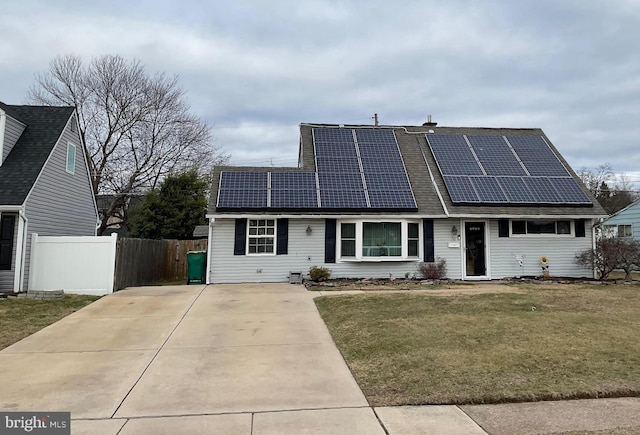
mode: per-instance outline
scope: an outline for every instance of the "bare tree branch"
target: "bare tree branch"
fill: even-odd
[[[99,234],[121,217],[129,196],[155,188],[168,174],[193,169],[201,174],[209,174],[214,164],[225,163],[230,158],[212,143],[211,129],[206,123],[191,113],[184,90],[180,87],[177,76],[169,77],[164,74],[149,75],[139,61],[127,61],[118,55],[106,55],[95,58],[85,65],[80,57],[68,55],[54,58],[50,63],[49,71],[36,75],[36,84],[29,90],[29,100],[34,103],[48,105],[71,105],[77,107],[81,136],[83,140],[95,194],[108,193],[113,197],[102,218]]]

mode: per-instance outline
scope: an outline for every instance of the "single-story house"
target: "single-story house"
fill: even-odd
[[[82,139],[79,133],[76,110],[72,107],[52,107],[8,105],[0,102],[0,291],[21,291],[29,289],[29,270],[32,233],[44,236],[95,236],[98,216]]]
[[[445,260],[449,279],[484,280],[518,276],[537,276],[542,274],[541,256],[549,259],[548,270],[552,276],[593,277],[593,271],[576,265],[574,259],[577,252],[594,246],[594,223],[607,215],[541,129],[512,129],[439,127],[430,122],[420,126],[388,126],[300,124],[299,167],[215,167],[207,216],[209,223],[208,281],[212,283],[288,281],[291,271],[306,274],[311,266],[329,267],[334,278],[395,277],[418,276],[418,263]]]
[[[632,238],[640,241],[640,199],[613,214],[603,221],[600,226],[602,230],[602,235],[612,237]]]

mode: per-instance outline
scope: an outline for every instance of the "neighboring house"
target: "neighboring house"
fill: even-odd
[[[117,207],[107,221],[107,227],[101,235],[104,236],[110,236],[115,233],[120,237],[127,237],[129,233],[129,229],[127,223],[128,214],[131,209],[142,204],[144,200],[144,194],[131,193],[124,196],[123,205]],[[106,215],[111,205],[115,202],[116,196],[112,194],[99,194],[95,196],[100,220]]]
[[[640,241],[640,199],[634,202],[623,209],[611,215],[600,224],[603,236],[615,237],[632,238]]]
[[[193,239],[204,239],[208,238],[208,234],[209,226],[207,225],[198,225],[194,228],[193,235]]]
[[[83,146],[79,133],[75,109],[71,107],[51,107],[7,105],[0,103],[0,291],[16,291],[29,290],[28,280],[31,245],[31,235],[35,233],[45,236],[94,236],[98,217]]]
[[[332,269],[332,277],[400,277],[416,275],[418,263],[446,259],[448,278],[469,280],[542,275],[541,256],[548,257],[550,275],[573,277],[592,277],[594,271],[575,265],[575,253],[594,246],[593,224],[607,215],[542,131],[538,129],[507,129],[438,127],[430,123],[422,126],[345,126],[302,123],[298,168],[218,167],[215,171],[207,217],[209,221],[208,281],[213,283],[250,281],[267,282],[288,281],[290,272],[307,273],[310,266],[324,266]]]

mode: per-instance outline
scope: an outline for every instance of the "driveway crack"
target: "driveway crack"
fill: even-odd
[[[197,295],[182,316],[175,326],[168,335],[139,376],[135,382],[118,405],[114,412],[112,413],[111,418],[114,418],[115,415],[129,396],[133,390],[138,384],[144,375],[151,365],[155,360],[175,331],[182,322],[193,306],[205,290],[207,286],[204,286]]]

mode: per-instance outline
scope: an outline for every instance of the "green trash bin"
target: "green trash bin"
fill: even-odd
[[[189,251],[187,254],[187,284],[197,283],[201,284],[205,284],[206,260],[206,251]]]

